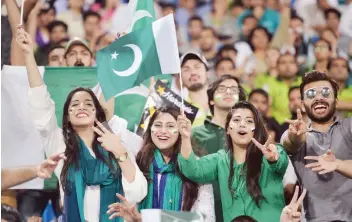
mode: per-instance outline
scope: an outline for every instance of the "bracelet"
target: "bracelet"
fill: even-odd
[[[128,153],[126,152],[120,155],[114,157],[118,160],[118,162],[122,162],[126,161],[128,157]]]

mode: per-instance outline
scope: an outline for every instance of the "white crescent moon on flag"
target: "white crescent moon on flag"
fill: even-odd
[[[131,27],[132,28],[136,22],[140,19],[144,17],[148,17],[153,18],[153,17],[148,11],[144,10],[139,10],[137,11],[136,11],[132,20]]]
[[[136,45],[132,44],[129,44],[124,46],[124,47],[128,47],[132,49],[134,53],[134,61],[133,63],[127,70],[123,71],[118,71],[114,69],[112,69],[115,74],[122,77],[126,77],[131,75],[135,73],[137,71],[141,64],[142,60],[142,52],[140,48]]]

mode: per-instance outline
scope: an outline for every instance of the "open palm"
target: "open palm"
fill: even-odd
[[[121,203],[116,203],[109,205],[109,209],[107,213],[108,214],[113,214],[108,218],[111,219],[118,217],[122,217],[125,221],[132,222],[140,222],[141,220],[140,214],[139,213],[135,204],[130,204],[126,199],[126,198],[119,194],[116,194],[116,195],[121,201]]]
[[[325,174],[331,172],[332,172],[338,169],[338,165],[339,163],[334,154],[329,150],[324,154],[320,156],[307,156],[303,158],[307,160],[313,160],[317,162],[311,163],[306,165],[306,168],[309,168],[313,170],[311,171],[317,172],[320,174]]]

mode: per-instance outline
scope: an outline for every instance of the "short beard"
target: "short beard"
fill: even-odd
[[[204,85],[201,83],[194,83],[196,84],[192,84],[188,89],[190,91],[194,91],[195,92],[199,91],[204,88]]]
[[[320,117],[318,117],[314,116],[312,111],[310,107],[305,106],[306,112],[308,116],[312,122],[321,123],[325,123],[329,121],[335,114],[336,110],[336,101],[334,101],[331,105],[331,107],[329,106],[330,109],[326,116]]]

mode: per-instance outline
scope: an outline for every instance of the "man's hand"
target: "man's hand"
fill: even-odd
[[[315,160],[316,162],[308,164],[304,167],[312,169],[312,171],[317,172],[320,174],[325,174],[331,172],[332,172],[338,169],[340,161],[339,161],[331,151],[332,150],[328,150],[326,153],[320,156],[308,156],[304,157],[304,159],[309,160]]]
[[[308,129],[307,125],[304,121],[300,109],[297,109],[297,120],[286,120],[290,125],[289,124],[288,134],[288,138],[292,144],[300,144],[305,142],[306,138],[307,129]]]

